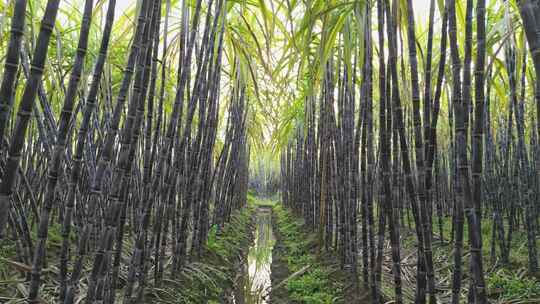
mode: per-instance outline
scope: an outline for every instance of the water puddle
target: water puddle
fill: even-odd
[[[268,303],[268,297],[271,287],[271,277],[272,251],[275,241],[272,229],[272,209],[269,207],[259,207],[256,212],[254,240],[253,244],[250,246],[248,254],[248,263],[245,267],[244,272],[244,299],[240,300],[237,296],[235,303],[256,304],[264,304]]]

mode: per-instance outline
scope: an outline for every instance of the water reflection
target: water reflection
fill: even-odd
[[[269,294],[271,286],[271,277],[272,250],[275,240],[272,230],[271,215],[271,208],[267,207],[259,207],[257,212],[256,221],[256,228],[253,245],[249,248],[248,259],[248,275],[245,286],[246,303],[257,304],[261,304],[268,303],[265,297]]]

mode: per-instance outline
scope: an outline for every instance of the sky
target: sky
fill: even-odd
[[[132,5],[137,1],[135,0],[117,0],[116,7],[116,11],[117,13],[122,12],[127,8]]]

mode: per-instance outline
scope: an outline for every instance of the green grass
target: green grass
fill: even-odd
[[[538,298],[540,304],[540,282],[532,276],[525,273],[528,266],[528,258],[527,237],[526,233],[520,230],[513,232],[511,249],[510,254],[510,263],[507,267],[499,264],[493,266],[490,260],[492,236],[492,229],[493,223],[491,219],[484,218],[482,222],[481,233],[482,231],[482,250],[487,288],[492,299],[500,301],[507,301],[513,299],[534,299]],[[442,218],[443,230],[445,244],[441,245],[439,241],[439,225],[437,216],[433,218],[433,231],[435,235],[433,246],[434,261],[442,261],[445,263],[453,263],[453,244],[448,243],[451,237],[452,223],[452,217],[447,216]],[[407,237],[403,239],[401,245],[406,248],[415,248],[417,242],[415,233],[410,233]],[[468,251],[469,247],[468,242],[468,226],[465,219],[463,231],[464,252]],[[439,273],[438,276],[447,275],[452,271],[452,267],[445,268],[446,273]],[[501,256],[498,243],[495,246],[497,258]],[[467,269],[469,260],[463,259],[464,265],[463,269]],[[509,230],[505,225],[505,234]],[[518,275],[518,272],[523,273],[525,275]],[[413,228],[415,223],[411,223]]]
[[[498,300],[508,301],[518,299],[537,299],[540,303],[540,282],[532,278],[522,277],[516,273],[508,270],[501,269],[489,275],[486,278],[489,289],[492,293],[497,295]]]
[[[527,234],[523,231],[519,230],[512,233],[512,242],[510,254],[510,264],[514,266],[523,267],[527,267],[528,263]],[[482,221],[481,233],[482,235],[482,252],[486,265],[489,265],[492,237],[492,231],[493,223],[491,219],[485,218]],[[445,242],[450,241],[452,228],[452,216],[444,216],[442,219],[444,239]],[[433,232],[435,236],[433,243],[435,245],[439,244],[439,234],[440,236],[438,217],[433,217]],[[469,233],[466,218],[464,221],[463,232],[464,250],[468,250],[468,237]],[[416,246],[416,235],[413,234],[402,241],[402,245],[406,247]],[[498,244],[495,246],[497,257],[501,255]],[[414,231],[415,223],[411,221],[411,231]],[[505,221],[505,233],[508,233],[508,227]]]
[[[207,247],[210,254],[215,255],[224,260],[229,262],[233,258],[235,257],[235,253],[242,249],[244,245],[249,242],[249,236],[246,232],[246,228],[249,224],[253,210],[253,208],[243,208],[232,217],[230,222],[224,225],[223,230],[217,235],[217,226],[212,226],[209,232],[207,242]]]
[[[297,303],[317,304],[326,303],[337,303],[341,297],[342,291],[342,287],[341,283],[331,279],[330,274],[333,270],[328,266],[323,265],[309,249],[315,241],[315,235],[306,233],[302,229],[303,225],[303,221],[295,218],[286,210],[280,205],[276,205],[273,209],[277,219],[277,226],[281,235],[283,244],[286,248],[288,268],[291,274],[298,271],[307,265],[311,265],[308,271],[302,275],[293,278],[288,281],[287,288],[290,298]]]
[[[0,241],[0,273],[4,273],[12,270],[13,269],[9,268],[8,264],[3,261],[1,261],[5,259],[10,260],[14,260],[16,257],[16,252],[15,243],[9,240],[2,240],[4,241]]]
[[[164,303],[222,303],[222,298],[226,290],[230,290],[233,286],[233,283],[236,272],[235,266],[241,252],[245,249],[249,247],[251,241],[252,219],[254,208],[250,206],[237,211],[233,214],[230,221],[224,225],[223,229],[218,233],[214,225],[209,232],[206,247],[208,248],[200,261],[187,265],[180,274],[178,280],[174,281],[168,281],[164,288],[156,288],[158,301],[156,298],[153,302]]]
[[[256,193],[249,189],[247,197],[248,201],[248,205],[255,207],[262,206],[268,206],[273,207],[277,204],[278,200],[279,199],[275,196],[267,198],[257,196]]]

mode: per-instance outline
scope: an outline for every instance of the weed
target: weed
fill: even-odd
[[[287,253],[287,262],[290,273],[293,273],[310,264],[310,269],[303,274],[290,279],[287,284],[287,289],[292,300],[298,303],[316,304],[337,303],[341,293],[342,287],[339,282],[330,279],[331,269],[323,265],[309,249],[314,240],[313,236],[302,231],[303,222],[294,217],[280,205],[275,205],[274,210],[277,220],[277,226]]]
[[[487,277],[488,289],[493,294],[498,295],[498,300],[532,299],[540,297],[540,282],[539,282],[532,278],[522,277],[515,273],[501,269],[498,271],[493,273]]]

